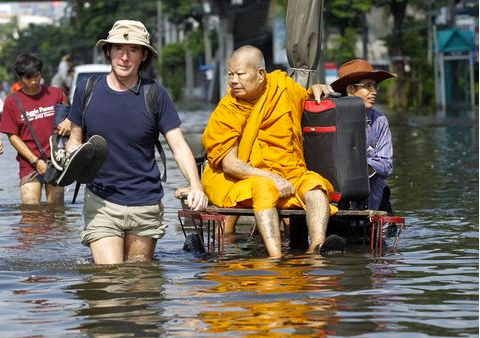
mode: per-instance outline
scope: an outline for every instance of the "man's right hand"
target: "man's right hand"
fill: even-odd
[[[71,123],[70,137],[65,146],[65,151],[66,149],[67,156],[76,150],[81,146],[82,142],[82,140],[83,132],[81,127],[73,123]]]

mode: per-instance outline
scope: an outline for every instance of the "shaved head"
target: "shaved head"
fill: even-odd
[[[265,60],[263,54],[260,49],[251,45],[247,45],[240,47],[233,52],[231,56],[230,60],[238,60],[236,59],[246,60],[246,64],[250,67],[257,69],[265,69]]]
[[[234,96],[249,101],[253,101],[259,98],[266,87],[266,75],[264,58],[262,52],[257,48],[251,45],[247,45],[236,49],[230,58],[228,65],[228,83]]]

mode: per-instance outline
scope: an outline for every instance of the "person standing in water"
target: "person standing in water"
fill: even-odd
[[[107,141],[109,150],[107,158],[95,179],[86,185],[84,196],[84,217],[85,225],[82,234],[82,243],[90,248],[96,264],[117,264],[127,261],[150,261],[153,257],[156,241],[164,236],[166,226],[163,222],[163,206],[161,201],[164,195],[160,174],[155,157],[155,142],[158,136],[157,130],[164,136],[180,169],[190,184],[187,199],[188,206],[194,210],[203,210],[207,205],[208,200],[203,191],[193,155],[184,138],[180,128],[181,122],[172,101],[163,87],[140,77],[139,72],[144,69],[157,53],[150,43],[150,35],[142,22],[130,20],[120,20],[115,22],[106,39],[99,40],[97,44],[111,64],[111,72],[99,78],[91,95],[90,103],[83,117],[82,116],[83,99],[85,95],[86,81],[80,83],[76,88],[69,118],[72,122],[71,136],[66,145],[67,154],[72,152],[81,145],[84,132],[88,138],[93,135],[100,135]],[[145,91],[148,83],[157,87],[156,121],[148,110],[145,100]]]

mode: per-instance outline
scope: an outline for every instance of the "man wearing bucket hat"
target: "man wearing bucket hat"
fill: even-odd
[[[150,44],[148,31],[140,21],[120,20],[115,22],[106,39],[100,39],[97,44],[111,64],[111,72],[97,80],[83,119],[84,126],[82,130],[82,110],[86,87],[86,82],[79,84],[76,88],[69,117],[72,122],[71,137],[66,147],[67,152],[72,152],[81,145],[83,133],[105,137],[108,144],[108,156],[94,181],[87,184],[84,196],[84,213],[85,225],[82,235],[82,243],[90,247],[95,263],[100,264],[117,264],[126,261],[148,261],[152,259],[157,239],[164,235],[166,226],[162,223],[163,211],[161,200],[164,194],[159,171],[155,158],[155,144],[157,131],[163,134],[181,171],[190,184],[187,200],[189,207],[195,210],[203,210],[208,202],[199,179],[194,158],[183,136],[180,126],[181,122],[172,101],[163,87],[140,77],[139,71],[145,67],[157,52]],[[145,94],[147,82],[156,87],[157,95],[155,121],[146,104]]]
[[[366,114],[367,160],[370,184],[370,194],[367,201],[367,208],[375,210],[383,210],[391,214],[393,213],[390,201],[390,190],[386,183],[386,179],[391,175],[393,168],[393,151],[391,135],[387,118],[384,114],[373,108],[379,92],[378,84],[387,79],[396,77],[396,74],[381,70],[375,70],[367,61],[360,59],[356,59],[340,65],[339,72],[339,78],[331,84],[332,88],[343,95],[356,96],[362,98],[366,107]]]

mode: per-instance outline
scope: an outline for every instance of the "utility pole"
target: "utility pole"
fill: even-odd
[[[209,2],[205,1],[203,5],[204,14],[202,18],[203,33],[204,45],[204,55],[205,59],[204,63],[207,65],[211,64],[213,59],[212,54],[212,47],[210,37],[210,18],[211,6]]]
[[[427,58],[428,64],[432,65],[433,55],[433,51],[432,53],[433,45],[433,32],[432,34],[433,26],[432,24],[434,20],[432,1],[433,0],[429,0],[429,7],[427,13],[427,37],[428,43],[427,54]]]
[[[362,40],[362,50],[363,58],[364,60],[368,60],[368,30],[366,14],[365,12],[362,12],[361,16],[361,20]]]
[[[455,25],[456,1],[454,0],[448,0],[448,6],[447,25],[450,27],[454,27]]]
[[[158,50],[157,60],[160,70],[162,66],[162,60],[163,38],[163,21],[162,4],[162,0],[158,0],[157,3],[157,23],[156,21],[157,27],[157,34],[156,38],[157,42],[157,52]],[[161,72],[162,71],[158,72],[159,80],[160,84],[162,81],[162,76]]]

